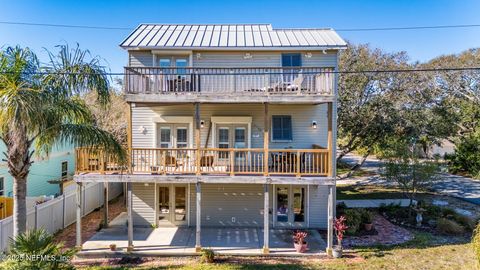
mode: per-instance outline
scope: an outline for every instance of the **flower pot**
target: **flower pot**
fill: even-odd
[[[335,246],[332,251],[332,254],[334,258],[341,258],[343,255],[343,251],[341,247],[337,246]]]
[[[115,251],[116,249],[116,245],[115,244],[111,244],[110,246],[109,244],[109,247],[111,251]]]
[[[364,227],[366,231],[371,231],[373,227],[373,224],[371,223],[366,223],[365,222]]]
[[[298,253],[302,253],[306,252],[307,248],[307,244],[306,242],[300,243],[299,243],[294,242],[294,245],[295,249]]]

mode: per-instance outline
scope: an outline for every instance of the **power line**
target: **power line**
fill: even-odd
[[[320,73],[343,74],[352,74],[375,73],[407,73],[430,72],[440,72],[463,71],[480,71],[480,67],[450,67],[446,68],[431,68],[409,69],[397,69],[375,70],[354,70],[322,71],[302,72],[302,74],[316,74]],[[174,74],[134,74],[122,72],[89,73],[71,72],[20,72],[20,74],[25,75],[47,75],[51,74],[60,75],[103,75],[118,76],[125,75],[130,76],[153,75],[176,75]],[[255,73],[200,73],[194,73],[197,75],[258,75]],[[0,71],[0,74],[16,74],[19,72]],[[284,74],[280,70],[277,74]],[[203,68],[199,68],[200,71]]]
[[[394,27],[365,28],[339,28],[334,30],[340,32],[351,32],[374,31],[386,31],[409,30],[434,29],[462,28],[469,28],[480,27],[480,24],[459,24],[455,25],[444,25],[422,26],[416,26]],[[85,29],[106,30],[133,30],[136,28],[126,27],[116,27],[104,26],[82,25],[62,24],[40,23],[23,22],[9,21],[0,21],[0,24],[11,25],[37,26],[49,27],[70,28],[81,28]]]

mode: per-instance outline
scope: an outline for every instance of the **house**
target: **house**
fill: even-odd
[[[35,155],[32,157],[33,161],[27,181],[27,197],[52,196],[57,196],[61,194],[61,186],[60,184],[69,179],[71,180],[74,173],[75,166],[74,163],[74,147],[70,145],[58,145],[53,148],[51,153],[47,156],[37,156]],[[0,159],[0,197],[13,197],[13,178],[8,172],[7,163],[2,159]],[[0,141],[0,153],[4,153],[6,150],[6,146]]]
[[[333,29],[275,29],[269,24],[236,24],[194,25],[140,24],[120,45],[128,54],[128,64],[125,68],[125,96],[129,106],[128,116],[129,124],[128,134],[129,160],[127,166],[120,165],[114,157],[103,155],[93,148],[77,148],[76,182],[80,194],[82,182],[125,182],[127,186],[128,250],[134,249],[133,233],[136,228],[182,226],[195,228],[195,247],[198,252],[201,247],[202,229],[212,227],[257,227],[263,229],[263,253],[269,253],[269,230],[276,228],[328,229],[328,251],[332,248],[332,224],[335,201],[335,186],[336,104],[337,63],[339,51],[346,48],[346,44]],[[77,245],[82,246],[79,218],[77,224]]]

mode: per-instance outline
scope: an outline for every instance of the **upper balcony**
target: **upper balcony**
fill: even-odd
[[[296,104],[330,102],[334,100],[335,73],[333,68],[309,67],[287,68],[277,67],[255,68],[171,68],[149,67],[125,67],[125,91],[127,101],[132,102],[172,103],[191,102],[220,103],[261,103],[265,102],[283,104]]]

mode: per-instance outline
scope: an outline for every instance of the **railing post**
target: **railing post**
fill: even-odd
[[[297,150],[296,155],[296,177],[301,177],[301,168],[300,164],[301,160],[300,156],[301,158],[300,152],[301,151]]]
[[[230,176],[234,176],[235,174],[235,159],[234,155],[235,153],[233,149],[230,149],[229,153],[230,165]]]

